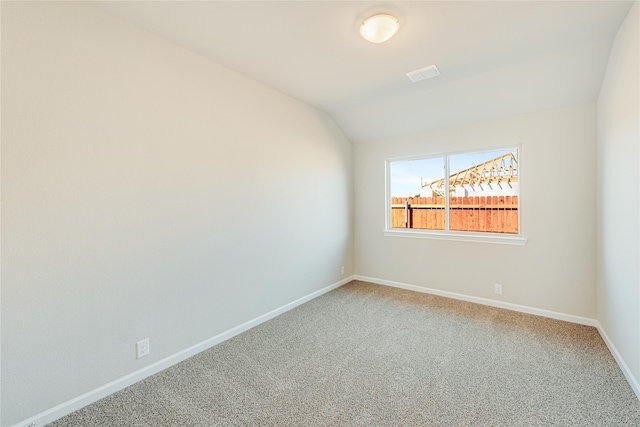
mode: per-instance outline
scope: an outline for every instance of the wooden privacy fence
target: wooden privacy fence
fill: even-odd
[[[474,231],[518,234],[518,196],[476,196],[474,197],[451,197],[449,210],[450,214],[450,222],[449,229],[457,231]],[[392,228],[403,228],[445,230],[445,200],[441,197],[394,198],[392,200]]]

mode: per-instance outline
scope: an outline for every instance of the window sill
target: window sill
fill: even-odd
[[[517,245],[521,246],[527,244],[527,239],[520,236],[514,236],[491,234],[487,234],[477,235],[481,233],[447,232],[430,231],[420,230],[392,229],[394,230],[384,230],[384,236],[417,238],[443,240],[449,240],[471,242],[491,243],[500,244]]]

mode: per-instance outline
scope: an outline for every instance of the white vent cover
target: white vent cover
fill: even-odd
[[[426,67],[406,73],[409,79],[414,83],[427,79],[441,75],[438,69],[435,64],[430,66]]]

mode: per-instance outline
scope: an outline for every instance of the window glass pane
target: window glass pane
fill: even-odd
[[[440,230],[444,230],[445,210],[444,189],[443,184],[439,186],[433,183],[444,182],[444,157],[402,161],[390,162],[391,217],[391,228],[406,228]]]
[[[449,188],[450,192],[449,229],[453,231],[468,231],[518,234],[518,153],[517,149],[463,154],[449,156]]]

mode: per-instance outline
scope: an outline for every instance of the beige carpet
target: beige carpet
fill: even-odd
[[[601,426],[640,426],[640,404],[595,328],[361,282],[352,282],[145,380],[55,422],[52,426]]]

